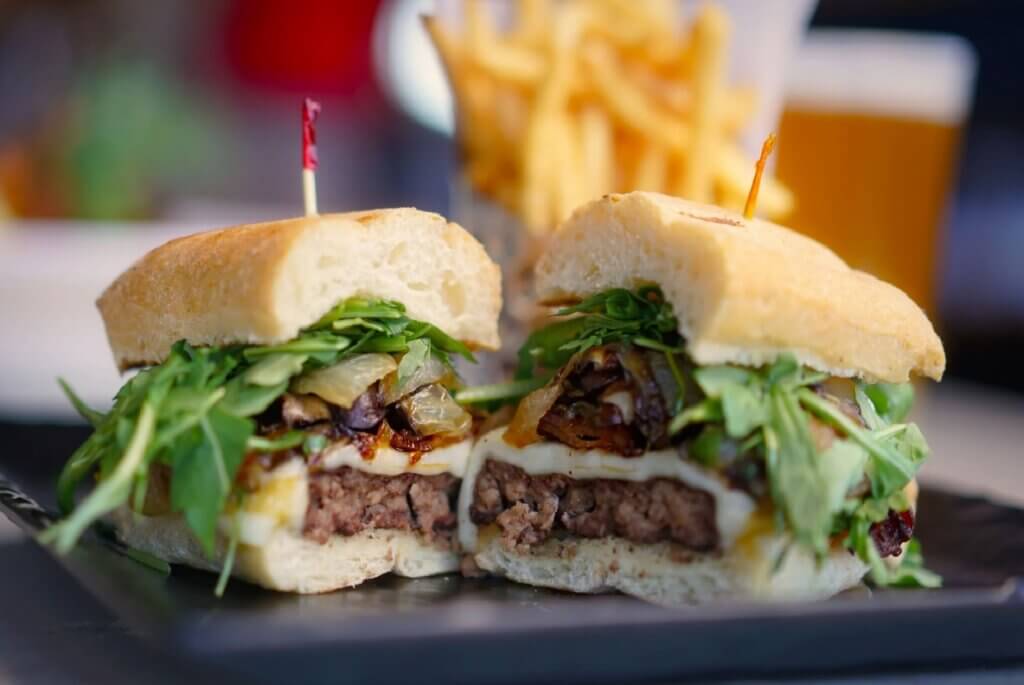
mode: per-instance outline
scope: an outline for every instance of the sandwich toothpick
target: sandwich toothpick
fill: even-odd
[[[305,213],[308,217],[318,215],[315,179],[315,174],[318,164],[316,145],[316,139],[315,122],[322,108],[319,103],[309,98],[305,98],[302,108],[302,181]]]
[[[755,172],[750,190],[747,197],[743,214],[745,219],[752,219],[755,213],[758,194],[764,170],[767,160],[773,149],[776,141],[776,134],[770,133],[766,138],[763,143],[758,161],[756,163]]]

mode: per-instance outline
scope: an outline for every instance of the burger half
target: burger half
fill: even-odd
[[[352,586],[385,573],[420,576],[458,569],[455,502],[471,444],[471,416],[451,398],[458,379],[451,363],[456,355],[472,360],[471,348],[494,349],[498,344],[497,319],[501,303],[499,271],[479,243],[463,229],[437,215],[408,208],[328,215],[231,228],[178,239],[152,251],[117,279],[97,302],[119,369],[142,369],[121,388],[109,413],[95,412],[70,396],[96,430],[69,460],[58,481],[58,499],[66,517],[43,535],[61,551],[69,550],[91,523],[107,517],[125,544],[167,561],[222,572],[222,586],[230,573],[268,588],[307,593]],[[78,484],[95,477],[95,488],[76,505]]]
[[[920,567],[919,553],[910,543],[915,521],[916,473],[929,450],[917,426],[904,422],[912,399],[911,375],[940,379],[946,363],[942,346],[925,314],[902,291],[849,267],[827,248],[786,228],[658,194],[610,195],[580,208],[556,234],[537,266],[537,290],[543,303],[563,306],[556,321],[534,332],[522,348],[517,382],[465,394],[465,399],[494,400],[537,387],[519,401],[510,424],[484,435],[471,457],[459,503],[461,542],[479,568],[525,583],[579,592],[621,591],[665,604],[694,604],[721,598],[822,598],[859,583],[868,572],[875,583],[934,585],[938,578]]]

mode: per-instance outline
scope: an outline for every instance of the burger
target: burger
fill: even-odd
[[[869,578],[876,585],[935,585],[939,578],[921,567],[919,549],[911,542],[915,523],[916,473],[929,452],[919,428],[905,421],[913,397],[912,376],[941,379],[945,364],[944,350],[926,315],[901,290],[849,267],[823,245],[783,227],[663,195],[639,192],[605,196],[578,209],[553,237],[535,269],[540,302],[560,307],[552,321],[532,332],[520,351],[516,381],[464,397],[495,402],[522,395],[507,426],[488,431],[477,443],[465,473],[459,504],[459,534],[463,549],[478,569],[528,584],[584,593],[616,590],[663,604],[695,604],[720,599],[814,599],[827,597]]]
[[[452,361],[498,345],[497,319],[501,304],[499,271],[479,243],[463,229],[437,215],[411,209],[383,210],[318,216],[229,228],[174,240],[149,253],[112,283],[97,301],[117,367],[123,371],[139,369],[119,391],[108,413],[96,412],[68,393],[95,431],[68,461],[58,481],[58,500],[65,517],[44,533],[44,540],[67,552],[92,523],[105,518],[128,547],[166,561],[221,572],[220,592],[230,574],[274,590],[312,593],[350,586],[389,572],[415,577],[458,569],[456,499],[472,443],[472,416],[451,398],[459,382]],[[90,493],[76,503],[76,492],[85,481],[95,481]]]

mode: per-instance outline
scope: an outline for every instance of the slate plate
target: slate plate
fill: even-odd
[[[1024,662],[1024,511],[925,487],[921,494],[919,532],[929,565],[945,577],[944,590],[871,592],[862,588],[821,604],[729,605],[672,611],[618,596],[581,597],[519,586],[498,580],[468,580],[453,576],[411,580],[384,577],[352,590],[318,596],[281,596],[234,581],[221,601],[212,597],[213,576],[179,567],[167,578],[121,555],[116,545],[94,533],[73,553],[57,560],[87,589],[130,626],[176,654],[264,681],[315,682],[327,681],[495,683],[602,683],[815,674],[917,667],[940,669]],[[10,482],[0,477],[0,510],[30,534],[45,526],[51,515]]]

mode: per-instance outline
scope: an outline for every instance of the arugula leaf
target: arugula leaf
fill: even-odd
[[[431,324],[425,324],[417,331],[416,335],[421,336],[429,340],[435,353],[441,351],[451,354],[456,354],[471,362],[475,362],[475,358],[468,346],[445,333],[435,326]],[[443,358],[444,362],[448,360]]]
[[[233,516],[228,536],[228,544],[223,565],[214,591],[215,597],[222,598],[235,563],[236,555],[241,535],[240,526],[237,518]]]
[[[573,354],[601,345],[616,342],[632,343],[653,349],[681,351],[681,340],[677,332],[678,322],[660,290],[655,287],[643,287],[634,292],[626,289],[611,289],[592,296],[575,305],[557,311],[556,316],[573,318],[558,321],[536,330],[529,336],[520,350],[516,379],[521,380],[533,377],[538,368],[542,371],[553,371],[564,365]]]
[[[674,417],[669,423],[667,431],[671,435],[675,435],[687,426],[696,423],[703,423],[711,421],[718,421],[723,418],[721,402],[713,398],[706,398],[698,403],[692,405]]]
[[[796,540],[820,556],[827,552],[833,512],[827,497],[822,496],[829,487],[821,471],[805,415],[794,397],[776,385],[770,392],[770,418],[766,427],[767,463],[770,484],[775,505],[782,512]]]
[[[923,563],[923,557],[920,544],[917,539],[910,539],[902,556],[902,561],[898,567],[890,572],[886,580],[888,585],[892,587],[913,588],[935,588],[942,586],[942,578],[937,574],[924,568]]]
[[[327,446],[328,441],[325,436],[317,433],[311,433],[306,435],[302,445],[303,453],[307,456],[311,456],[320,452]]]
[[[901,384],[859,384],[866,395],[870,398],[876,409],[879,416],[889,423],[898,423],[904,421],[911,409],[914,398],[913,386],[909,383]]]
[[[173,509],[183,512],[186,520],[208,555],[212,556],[215,545],[217,521],[233,487],[234,479],[245,454],[247,442],[254,430],[254,423],[250,420],[229,414],[215,407],[199,421],[199,425],[172,448],[171,501]]]
[[[130,441],[117,466],[109,476],[101,482],[88,498],[77,507],[68,518],[43,532],[40,537],[43,542],[55,544],[58,551],[63,554],[69,551],[84,531],[91,523],[120,506],[129,496],[133,478],[144,463],[148,443],[152,436],[155,427],[157,411],[153,403],[147,401],[142,407]]]
[[[717,425],[711,424],[704,427],[696,439],[688,446],[687,455],[706,467],[713,468],[718,464],[721,456],[723,443],[725,439],[725,434],[721,427]]]
[[[888,579],[888,569],[878,551],[870,534],[870,529],[872,521],[865,517],[855,515],[851,523],[845,543],[848,548],[855,553],[857,557],[869,566],[869,578],[878,585],[885,585]]]
[[[431,344],[429,338],[420,338],[409,342],[407,350],[398,365],[397,372],[397,385],[402,386],[427,360],[431,353]]]
[[[863,477],[868,455],[864,448],[849,440],[836,440],[823,452],[819,455],[819,464],[824,477],[825,488],[824,492],[830,511],[836,512],[841,509],[850,490],[860,482]]]
[[[351,341],[348,337],[317,331],[304,334],[292,341],[279,345],[258,346],[245,348],[243,353],[247,361],[253,361],[267,355],[276,355],[285,353],[302,354],[313,356],[323,363],[330,363],[334,361],[338,353],[351,345]]]
[[[707,397],[720,398],[725,387],[734,386],[747,386],[757,378],[754,371],[737,367],[723,365],[698,368],[692,373],[697,384]]]
[[[65,515],[69,514],[73,509],[75,492],[79,484],[95,467],[97,463],[104,454],[105,445],[101,444],[103,438],[98,439],[91,439],[82,444],[72,455],[59,474],[56,491],[58,507],[61,513]]]
[[[540,376],[531,379],[488,385],[484,385],[458,389],[453,394],[454,399],[460,404],[469,405],[475,405],[512,400],[517,400],[547,384],[551,376]]]
[[[557,322],[536,330],[531,333],[519,350],[516,380],[532,379],[536,367],[550,371],[554,371],[566,364],[575,352],[565,347],[580,337],[586,328],[586,321],[583,317]]]
[[[273,439],[256,436],[249,437],[246,443],[247,451],[256,451],[270,453],[277,452],[303,445],[308,439],[307,434],[299,430],[291,430],[278,437]]]
[[[316,322],[310,329],[315,330],[329,327],[339,319],[351,319],[355,318],[368,319],[400,319],[405,317],[405,306],[395,301],[374,300],[359,298],[350,298],[335,306]]]
[[[289,382],[285,380],[274,386],[259,386],[246,383],[244,379],[240,376],[231,380],[224,386],[225,394],[219,405],[225,412],[240,416],[253,416],[262,413],[279,397],[286,391]]]
[[[262,357],[257,363],[245,371],[243,375],[245,383],[262,387],[274,387],[300,373],[309,356],[303,354],[287,353],[279,353]]]
[[[872,484],[872,495],[877,498],[883,498],[903,488],[916,474],[918,464],[913,462],[907,455],[892,448],[890,444],[876,439],[874,435],[856,424],[831,402],[806,389],[798,390],[799,401],[821,419],[837,428],[868,451],[871,458],[868,465],[868,471]]]
[[[95,428],[99,426],[105,418],[104,414],[91,408],[74,392],[63,378],[59,378],[58,382],[63,392],[79,415]]]
[[[755,429],[763,425],[768,419],[765,402],[761,393],[753,388],[743,385],[732,384],[722,387],[721,399],[722,413],[724,415],[726,432],[730,437],[738,439],[745,437]]]
[[[866,393],[863,384],[857,383],[855,387],[855,398],[862,417],[868,428],[875,431],[885,428],[888,424],[879,414],[874,403]]]

